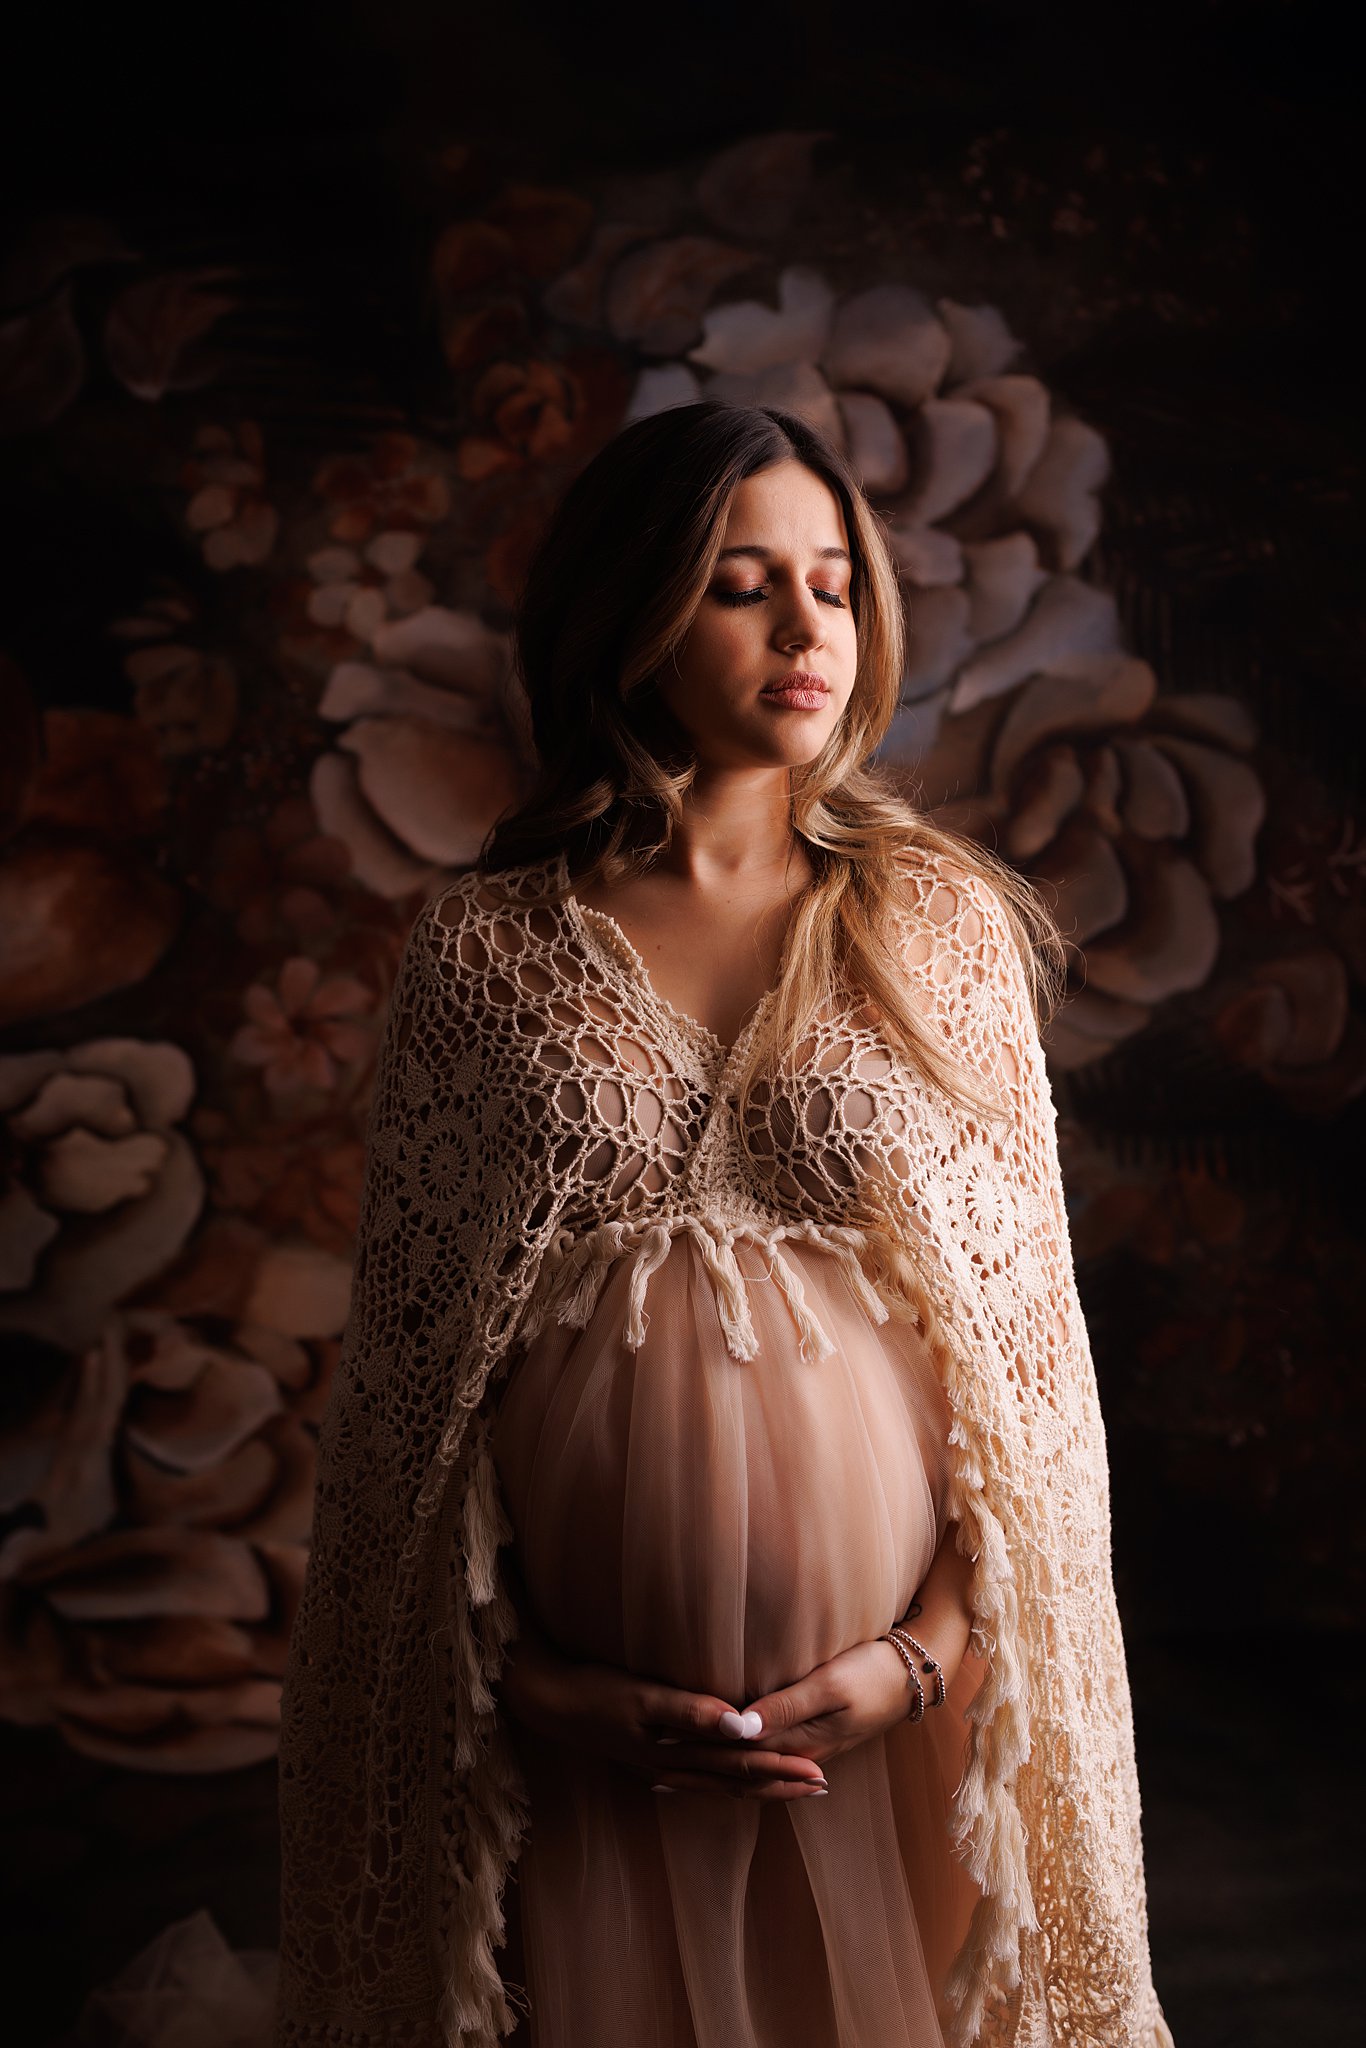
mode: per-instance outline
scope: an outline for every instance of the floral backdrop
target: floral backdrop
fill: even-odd
[[[390,353],[367,378],[309,327],[276,260],[169,252],[99,211],[35,212],[0,268],[0,413],[13,550],[3,632],[0,893],[0,1333],[0,1717],[116,1772],[226,1780],[274,1756],[283,1657],[306,1561],[314,1446],[346,1312],[367,1106],[388,991],[411,917],[527,784],[530,741],[510,665],[509,612],[537,532],[568,479],[627,420],[708,392],[800,410],[848,451],[894,541],[911,633],[901,709],[882,751],[907,794],[1039,880],[1073,943],[1069,998],[1047,1037],[1079,1267],[1111,1434],[1120,1597],[1134,1631],[1218,1627],[1184,1560],[1193,1540],[1234,1573],[1223,1621],[1232,1629],[1285,1603],[1330,1630],[1361,1620],[1362,1521],[1347,1480],[1361,1400],[1345,1356],[1363,1306],[1354,1210],[1325,1141],[1366,1091],[1366,835],[1330,766],[1287,744],[1284,702],[1307,677],[1268,677],[1245,629],[1220,632],[1220,591],[1289,573],[1274,535],[1209,516],[1217,450],[1192,444],[1184,492],[1145,480],[1142,377],[1087,368],[1086,345],[1122,332],[1135,299],[1131,253],[1182,229],[1184,200],[1156,159],[1093,163],[1076,191],[1013,168],[1007,137],[982,137],[947,176],[893,196],[859,180],[857,150],[841,132],[760,128],[644,173],[528,179],[458,138],[432,146],[409,300],[385,306]],[[1217,219],[1225,264],[1239,262],[1237,212]],[[1213,324],[1197,290],[1170,317]]]

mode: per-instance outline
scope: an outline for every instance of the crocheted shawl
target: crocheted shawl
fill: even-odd
[[[1108,1463],[1092,1358],[1077,1292],[1055,1140],[1055,1110],[1023,966],[998,896],[979,877],[926,852],[912,855],[896,928],[914,1001],[1009,1108],[1008,1126],[972,1116],[890,1053],[864,1006],[813,1019],[797,1079],[763,1086],[743,1115],[733,1084],[761,1005],[732,1049],[662,999],[618,924],[574,899],[538,904],[547,883],[568,876],[563,856],[498,877],[519,899],[510,910],[471,872],[430,898],[414,922],[396,978],[376,1077],[350,1314],[320,1439],[310,1561],[286,1669],[279,1765],[282,1878],[278,2048],[495,2048],[519,2017],[498,1970],[505,1884],[531,1816],[495,1688],[517,1622],[498,1556],[511,1534],[488,1455],[494,1390],[514,1345],[550,1314],[582,1326],[611,1261],[634,1259],[628,1344],[641,1341],[648,1279],[678,1229],[697,1234],[735,1356],[754,1351],[735,1239],[762,1238],[808,1352],[823,1344],[781,1242],[794,1235],[826,1244],[882,1320],[897,1259],[910,1245],[948,1336],[939,1353],[952,1416],[950,1512],[972,1565],[973,1645],[988,1671],[969,1712],[968,1762],[951,1808],[951,1842],[983,1892],[947,1986],[951,2048],[1172,2048],[1151,1979],[1130,1690],[1112,1580]],[[858,1191],[872,1173],[893,1193],[901,1233],[859,1222]]]

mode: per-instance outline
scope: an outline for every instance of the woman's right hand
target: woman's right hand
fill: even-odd
[[[505,1707],[531,1735],[611,1761],[661,1792],[696,1791],[721,1796],[779,1801],[820,1795],[827,1785],[819,1764],[797,1753],[764,1750],[725,1730],[721,1717],[740,1711],[721,1698],[638,1677],[610,1664],[565,1659],[544,1639],[526,1629],[512,1646],[500,1690]]]

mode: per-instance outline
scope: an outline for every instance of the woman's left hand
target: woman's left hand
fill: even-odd
[[[788,1687],[753,1700],[745,1712],[762,1716],[759,1732],[725,1747],[799,1755],[821,1765],[906,1718],[912,1698],[909,1676],[899,1653],[886,1641],[868,1641],[851,1646]],[[661,1760],[670,1789],[734,1790],[734,1780],[722,1782],[716,1773],[716,1744],[678,1743],[670,1738]]]
[[[819,1666],[796,1683],[749,1702],[746,1711],[761,1716],[761,1729],[752,1744],[781,1752],[797,1752],[822,1764],[906,1719],[914,1697],[905,1663],[889,1641],[875,1640],[856,1644]]]
[[[799,1755],[820,1765],[908,1718],[914,1695],[910,1675],[900,1654],[888,1640],[872,1639],[849,1646],[790,1685],[749,1701],[744,1712],[758,1717],[756,1733],[735,1737],[725,1746],[773,1754]],[[904,1618],[940,1661],[946,1687],[952,1686],[969,1644],[971,1560],[957,1548],[957,1523],[947,1523],[929,1571]],[[716,1776],[716,1743],[705,1746],[685,1742],[663,1749],[664,1776],[671,1789],[734,1790],[734,1779],[723,1785]]]

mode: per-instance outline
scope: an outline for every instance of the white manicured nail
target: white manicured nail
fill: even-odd
[[[658,1793],[672,1793],[676,1788],[667,1786],[662,1783],[657,1783],[651,1786],[651,1790]]]
[[[742,1739],[751,1739],[762,1732],[762,1717],[754,1710],[746,1710],[743,1714],[727,1709],[719,1719],[719,1729],[726,1735]]]

